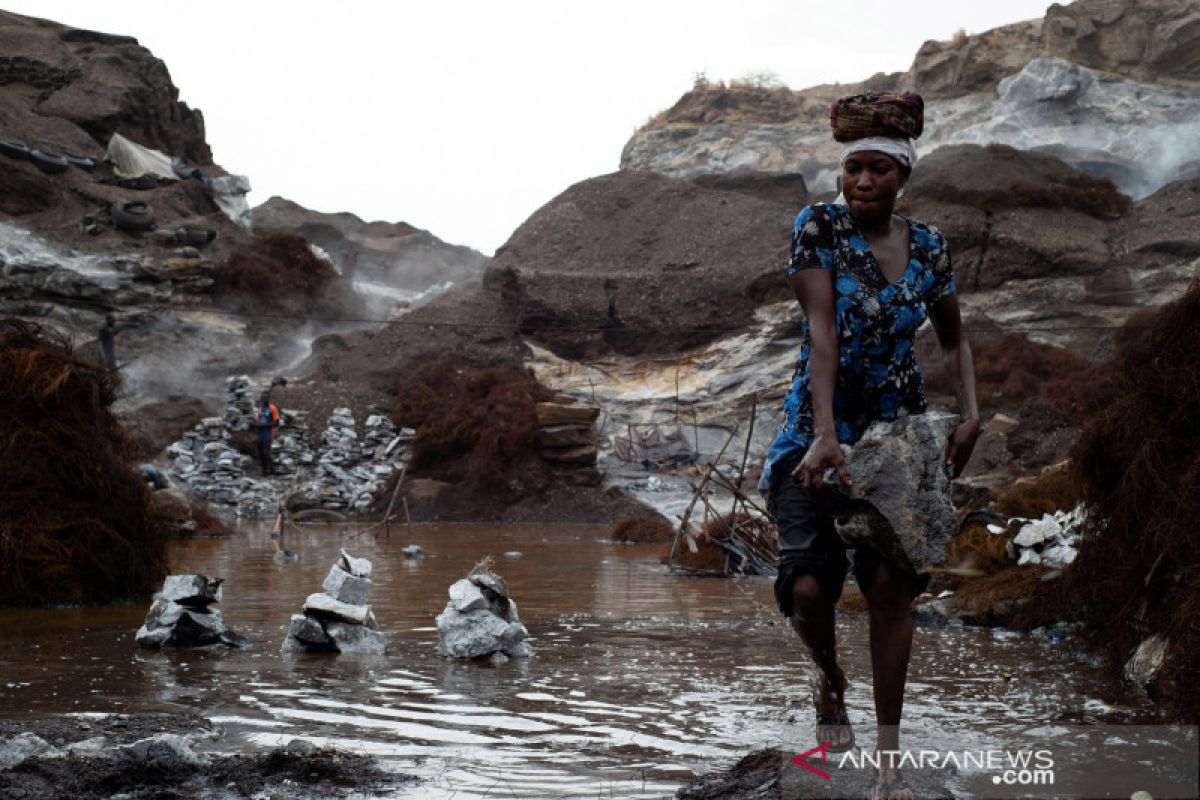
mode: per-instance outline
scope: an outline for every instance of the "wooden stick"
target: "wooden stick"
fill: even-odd
[[[743,453],[738,472],[736,483],[736,487],[740,488],[742,484],[756,419],[757,403],[757,396],[755,393],[752,397],[752,405],[750,423],[744,446]],[[735,516],[738,503],[741,498],[740,492],[735,492],[733,503],[730,514]]]
[[[402,501],[405,514],[407,529],[411,539],[413,533],[412,528],[412,521],[407,502],[407,498],[402,498]]]
[[[698,487],[692,487],[696,490],[692,500],[681,519],[680,527],[673,541],[668,563],[673,563],[677,554],[680,538],[686,531],[689,519],[699,496],[707,483],[713,467],[710,462]],[[729,444],[732,440],[737,431],[736,426],[721,449],[715,461],[719,462]]]
[[[405,476],[407,468],[407,461],[402,467],[386,511],[383,522],[387,536],[390,538],[390,520],[396,499]]]

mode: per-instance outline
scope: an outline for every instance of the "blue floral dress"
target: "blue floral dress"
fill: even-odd
[[[905,272],[894,284],[887,281],[847,206],[821,203],[805,207],[794,222],[788,277],[803,269],[821,269],[835,272],[835,313],[839,358],[833,405],[837,441],[853,445],[872,422],[894,420],[901,412],[920,413],[927,410],[922,376],[914,351],[914,336],[928,316],[928,307],[955,291],[948,245],[940,230],[909,219],[909,261]],[[785,417],[769,450],[758,489],[765,494],[771,486],[776,465],[789,456],[805,452],[815,439],[809,361],[811,344],[808,323],[804,323],[802,348],[784,405]]]

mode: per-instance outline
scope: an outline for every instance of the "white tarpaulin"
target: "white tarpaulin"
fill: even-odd
[[[215,203],[230,219],[247,231],[251,231],[251,210],[245,195],[252,189],[249,180],[246,176],[238,175],[229,175],[210,179],[207,183]]]
[[[113,133],[104,158],[113,164],[115,173],[121,178],[135,178],[148,174],[171,180],[177,180],[178,176],[172,168],[172,158],[159,151],[142,146],[124,137],[118,133]]]

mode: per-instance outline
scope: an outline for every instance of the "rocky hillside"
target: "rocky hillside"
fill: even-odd
[[[681,178],[748,170],[785,174],[801,173],[816,192],[832,190],[838,149],[828,133],[828,108],[836,97],[863,90],[916,90],[928,99],[926,133],[917,145],[922,156],[949,143],[996,143],[1049,152],[1094,175],[1110,177],[1127,193],[1140,198],[1173,181],[1200,173],[1200,7],[1200,3],[1171,0],[1080,0],[1070,5],[1052,5],[1044,19],[1013,24],[977,35],[923,44],[907,72],[875,75],[857,84],[821,86],[798,90],[700,84],[632,137],[622,155],[622,169],[655,171]]]
[[[365,221],[350,212],[326,213],[311,210],[281,197],[273,197],[253,209],[255,233],[285,232],[298,234],[327,252],[342,269],[352,271],[355,279],[364,282],[378,283],[401,290],[419,292],[446,282],[458,283],[481,275],[490,259],[470,247],[448,244],[429,232],[401,222]]]

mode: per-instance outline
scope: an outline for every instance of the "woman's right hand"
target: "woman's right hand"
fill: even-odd
[[[818,490],[824,487],[824,475],[827,469],[834,469],[839,480],[846,486],[852,486],[852,480],[845,463],[844,456],[835,436],[829,435],[818,435],[793,473],[793,479],[809,490]]]

